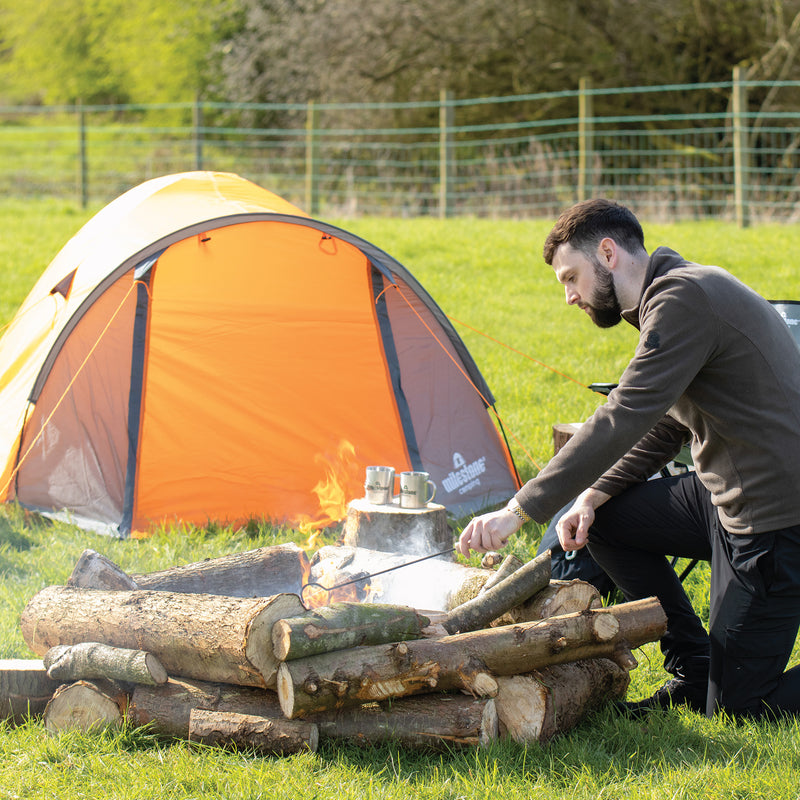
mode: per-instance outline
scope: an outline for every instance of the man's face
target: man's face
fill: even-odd
[[[619,323],[621,319],[621,308],[614,285],[612,274],[596,255],[588,257],[568,244],[559,247],[553,258],[553,266],[557,279],[564,285],[566,302],[571,305],[577,305],[586,312],[598,327],[609,328]]]

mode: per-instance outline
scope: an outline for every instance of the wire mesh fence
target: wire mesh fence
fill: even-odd
[[[577,199],[596,194],[620,199],[646,218],[665,220],[719,218],[740,221],[797,221],[800,207],[800,104],[753,108],[752,95],[777,86],[743,82],[735,75],[729,83],[596,90],[586,85],[568,92],[456,101],[445,92],[434,102],[410,104],[257,104],[195,103],[131,106],[0,107],[0,190],[7,196],[74,197],[84,204],[106,202],[151,177],[197,169],[235,172],[279,194],[315,216],[353,217],[357,215],[523,217],[552,216]],[[719,108],[690,114],[673,111],[677,92],[699,109]],[[649,108],[663,106],[664,112],[636,113],[637,102],[647,93]],[[782,83],[790,97],[800,96],[800,83]],[[612,107],[634,109],[628,113],[606,113]]]

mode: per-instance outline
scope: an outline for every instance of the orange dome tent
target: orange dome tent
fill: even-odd
[[[90,220],[55,257],[20,308],[0,342],[0,499],[121,537],[167,522],[235,522],[255,517],[297,523],[339,519],[348,500],[363,496],[364,469],[369,463],[428,470],[439,488],[435,499],[458,517],[508,498],[519,485],[511,456],[486,408],[494,399],[465,347],[439,308],[412,275],[389,255],[352,234],[311,218],[289,203],[237,175],[197,171],[150,180],[119,197]]]

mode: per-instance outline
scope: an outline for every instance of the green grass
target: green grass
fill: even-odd
[[[706,719],[686,711],[673,711],[636,723],[605,709],[592,714],[578,729],[544,747],[500,743],[488,749],[419,754],[388,745],[365,750],[323,743],[318,753],[281,758],[263,758],[157,739],[142,729],[92,735],[69,733],[50,738],[36,720],[16,728],[0,723],[0,798],[119,798],[232,799],[267,798],[367,800],[371,798],[588,798],[650,798],[767,799],[799,797],[800,733],[797,722],[735,724],[724,718]],[[522,474],[529,478],[543,462],[552,454],[552,424],[584,419],[602,399],[583,387],[594,380],[614,381],[624,366],[636,338],[629,328],[598,332],[584,315],[564,305],[562,292],[539,253],[550,222],[362,219],[340,224],[393,254],[417,276],[448,315],[496,338],[519,354],[455,322],[496,396]],[[31,657],[19,631],[19,615],[28,599],[44,586],[65,582],[83,548],[97,549],[129,572],[145,572],[283,541],[304,541],[299,532],[254,523],[242,529],[185,527],[159,531],[149,540],[120,541],[101,538],[61,523],[51,524],[9,507],[0,510],[0,657]],[[800,235],[795,227],[764,227],[743,231],[724,224],[702,223],[670,226],[646,225],[648,247],[667,243],[696,260],[722,264],[770,298],[800,298],[800,271],[794,259]],[[7,234],[0,238],[0,321],[7,321],[50,259],[90,214],[67,203],[42,199],[24,203],[0,199]],[[631,697],[646,695],[665,679],[657,649],[651,645],[637,652],[640,667],[632,673]],[[686,585],[702,617],[707,617],[707,566],[697,566]],[[530,525],[510,546],[520,556],[530,558],[542,531]],[[537,359],[583,385],[556,374],[531,360]]]

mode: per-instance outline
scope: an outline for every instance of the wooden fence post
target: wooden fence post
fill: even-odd
[[[452,135],[454,124],[454,109],[452,105],[452,92],[443,88],[440,92],[439,142],[439,218],[447,218],[452,212],[452,180],[455,171],[454,150]]]
[[[593,111],[592,82],[590,78],[581,78],[579,84],[579,115],[578,128],[579,150],[578,179],[578,201],[588,200],[593,191],[592,168],[594,154],[593,150],[594,142]]]
[[[750,224],[749,197],[749,185],[750,161],[749,138],[747,114],[748,110],[748,94],[745,82],[745,72],[743,67],[737,65],[733,70],[732,120],[734,159],[734,196],[736,220],[738,227],[747,228]]]
[[[312,99],[307,105],[306,131],[305,178],[305,209],[314,218],[319,212],[318,149],[318,137],[316,132],[317,120],[317,111],[315,103]]]
[[[78,100],[77,104],[79,135],[79,167],[78,174],[79,192],[81,207],[85,209],[88,205],[88,196],[89,192],[88,181],[88,157],[86,131],[86,122],[85,111],[82,100]]]
[[[194,154],[195,170],[199,171],[203,170],[203,113],[202,102],[199,96],[195,100],[193,107],[193,122],[194,144]]]

